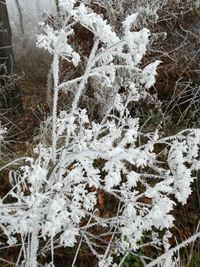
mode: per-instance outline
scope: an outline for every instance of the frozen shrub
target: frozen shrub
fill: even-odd
[[[132,31],[131,26],[135,21],[137,14],[128,16],[122,26],[123,35],[118,36],[109,24],[87,6],[74,0],[59,0],[60,6],[63,13],[63,21],[61,29],[54,29],[47,26],[43,35],[38,36],[38,46],[47,50],[53,55],[52,70],[54,85],[53,108],[52,115],[50,119],[51,141],[50,145],[40,142],[34,149],[35,156],[27,159],[18,172],[10,172],[10,179],[12,189],[1,199],[0,208],[0,222],[2,230],[7,237],[7,243],[11,246],[17,243],[21,244],[21,249],[16,265],[38,267],[39,255],[45,255],[50,252],[51,258],[48,266],[54,266],[54,248],[59,246],[72,247],[79,243],[71,266],[75,266],[79,250],[82,244],[86,244],[93,255],[97,257],[100,266],[121,266],[123,259],[120,263],[118,256],[130,253],[137,254],[141,247],[164,248],[165,254],[155,262],[160,266],[175,266],[176,261],[173,257],[177,250],[170,250],[170,229],[173,225],[174,218],[171,212],[175,205],[175,199],[184,205],[191,192],[191,184],[195,178],[194,173],[200,166],[198,158],[200,135],[200,129],[187,129],[173,136],[160,138],[158,129],[151,133],[144,134],[140,132],[139,119],[131,116],[128,106],[131,101],[137,101],[147,96],[149,88],[155,83],[156,68],[160,62],[155,61],[142,68],[140,63],[147,50],[150,33],[148,29],[144,28],[139,31]],[[73,28],[78,22],[94,34],[94,44],[86,63],[84,74],[74,79],[60,82],[59,77],[60,60],[63,58],[72,63],[75,67],[81,64],[81,57],[71,46],[69,36],[74,34]],[[109,92],[108,104],[101,120],[95,122],[88,118],[88,110],[80,108],[80,100],[84,93],[88,82],[91,77],[98,79],[103,83],[101,89],[95,88],[96,98],[106,99],[105,95]],[[59,90],[67,91],[74,89],[74,98],[69,109],[58,111],[57,105]],[[108,217],[101,214],[98,204],[98,192],[103,192],[112,199],[113,205]],[[141,259],[146,266],[154,266],[153,260],[140,253]],[[8,198],[14,200],[6,205]],[[125,90],[116,90],[122,86]],[[199,237],[198,233],[192,240]]]

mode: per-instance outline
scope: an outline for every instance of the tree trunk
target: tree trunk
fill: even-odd
[[[22,105],[19,86],[16,82],[17,80],[13,75],[15,65],[12,46],[12,34],[9,20],[7,8],[5,0],[1,0],[0,3],[0,88],[1,102],[3,106],[3,108],[6,108],[20,112],[22,112]]]
[[[57,0],[55,0],[56,4],[57,15],[58,14],[59,16],[60,12],[59,1]]]
[[[18,10],[19,18],[19,23],[20,27],[23,40],[23,49],[25,49],[25,34],[24,27],[23,16],[21,8],[19,1],[20,0],[15,0],[17,9]]]

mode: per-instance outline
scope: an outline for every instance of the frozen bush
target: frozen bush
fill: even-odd
[[[155,263],[159,266],[175,266],[173,254],[177,250],[170,251],[170,228],[173,227],[174,218],[171,212],[175,206],[175,199],[184,205],[191,192],[191,184],[195,178],[194,172],[200,168],[198,157],[200,138],[200,129],[187,129],[173,136],[160,138],[158,130],[154,132],[145,134],[140,132],[139,119],[131,116],[127,105],[132,101],[136,101],[147,96],[148,90],[155,82],[156,68],[160,62],[156,61],[142,68],[140,63],[147,50],[150,33],[146,28],[136,32],[131,30],[131,25],[134,21],[135,16],[128,17],[123,24],[123,36],[118,36],[109,24],[85,5],[72,0],[59,0],[60,6],[63,13],[63,21],[61,29],[54,29],[47,26],[43,35],[38,37],[38,46],[47,50],[53,55],[52,70],[54,81],[53,109],[50,128],[51,132],[51,144],[40,143],[34,148],[35,157],[26,159],[26,164],[21,166],[19,172],[10,172],[10,181],[13,188],[1,199],[0,210],[0,224],[9,245],[20,243],[22,247],[16,265],[38,267],[39,255],[46,255],[50,250],[51,258],[50,266],[54,266],[54,248],[59,246],[72,247],[79,243],[72,265],[74,267],[81,244],[86,244],[99,261],[99,266],[120,266],[118,255],[126,255],[130,252],[136,254],[142,247],[149,246],[157,248],[164,247],[166,253]],[[78,22],[92,32],[94,36],[94,43],[86,64],[84,74],[74,79],[60,82],[59,77],[60,60],[64,58],[75,66],[81,63],[81,56],[71,47],[69,35],[74,34],[73,28]],[[79,107],[80,98],[84,95],[86,85],[91,77],[100,78],[104,82],[105,88],[100,91],[103,96],[108,88],[112,95],[102,119],[96,122],[89,119],[87,110]],[[74,83],[74,98],[69,109],[58,111],[58,95],[61,90],[68,91]],[[98,209],[98,192],[103,192],[112,199],[113,206],[109,216],[104,216]],[[145,265],[152,266],[154,261],[144,255],[139,255]],[[116,91],[116,85],[125,89]],[[8,198],[14,201],[6,205]]]

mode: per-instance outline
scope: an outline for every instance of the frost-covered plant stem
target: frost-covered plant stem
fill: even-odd
[[[83,241],[83,235],[80,240],[75,254],[71,267],[75,267],[76,262],[78,255],[79,252]],[[92,219],[92,216],[91,216],[87,223],[87,227],[89,225]],[[97,211],[96,209],[95,211]]]
[[[38,237],[38,233],[37,231],[33,231],[31,235],[31,239],[30,252],[30,262],[28,266],[26,267],[36,267],[38,266],[37,261],[37,256],[39,241]]]
[[[56,52],[53,56],[52,69],[54,84],[53,100],[53,104],[52,121],[52,155],[54,165],[56,161],[56,156],[57,138],[56,130],[57,118],[57,113],[58,95],[58,91],[59,73],[59,56]]]
[[[161,265],[162,260],[164,260],[171,256],[175,253],[179,252],[181,248],[183,248],[187,246],[189,244],[195,241],[199,238],[200,238],[200,232],[196,233],[189,238],[184,241],[180,244],[179,244],[175,247],[171,249],[170,249],[165,253],[160,256],[156,259],[151,262],[144,267],[148,267],[159,266],[160,263]]]
[[[88,62],[86,67],[85,72],[80,83],[78,90],[73,101],[72,106],[71,113],[74,114],[74,113],[77,109],[79,100],[82,94],[85,87],[85,83],[87,82],[88,76],[92,68],[95,63],[93,60],[97,51],[99,43],[99,39],[95,40],[95,41],[89,57]]]

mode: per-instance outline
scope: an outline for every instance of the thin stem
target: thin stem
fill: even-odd
[[[82,244],[83,238],[82,236],[79,242],[78,247],[75,254],[72,265],[70,266],[73,267],[74,267],[78,256],[78,254],[80,250]]]
[[[119,267],[121,267],[129,253],[130,252],[126,252],[126,253],[123,257],[118,266]]]
[[[53,162],[55,165],[56,160],[56,156],[57,140],[56,128],[57,122],[57,109],[58,95],[58,91],[59,73],[59,58],[58,54],[55,53],[53,57],[52,68],[53,77],[54,81],[54,87],[53,104],[53,109],[52,116],[53,114],[52,121],[52,154]]]
[[[200,232],[199,232],[195,234],[186,240],[184,241],[180,244],[173,248],[168,250],[167,252],[163,254],[159,257],[151,262],[144,267],[152,267],[158,265],[161,261],[166,259],[170,256],[177,252],[182,248],[193,242],[198,238],[200,238]]]
[[[94,58],[98,48],[99,40],[97,39],[94,43],[92,50],[89,57],[85,72],[80,83],[78,90],[76,94],[73,102],[72,105],[71,113],[74,114],[78,106],[78,102],[79,102],[81,96],[88,78],[90,72],[96,61],[92,62]]]
[[[54,247],[53,240],[53,236],[51,236],[51,258],[53,264],[54,262]]]

